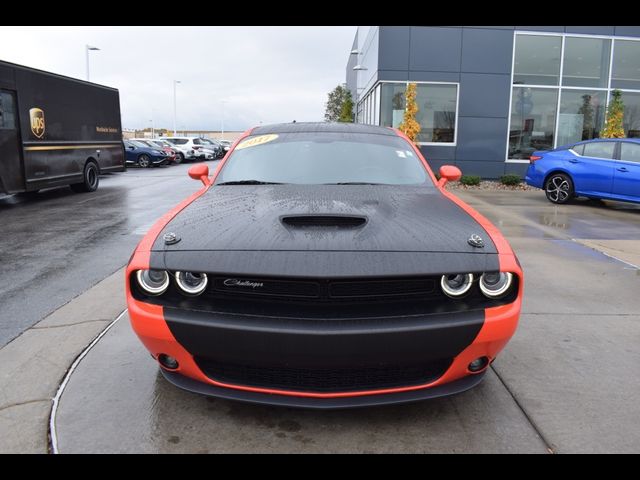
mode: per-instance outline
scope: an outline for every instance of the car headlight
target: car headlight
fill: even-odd
[[[136,273],[137,282],[141,289],[147,294],[155,296],[160,295],[166,291],[169,285],[169,276],[165,270],[138,270]]]
[[[513,274],[508,272],[487,272],[482,275],[479,282],[482,293],[489,298],[500,298],[508,293],[513,283]]]
[[[441,287],[444,293],[448,296],[454,298],[460,297],[469,291],[473,283],[474,278],[473,274],[455,274],[451,275],[443,275],[441,279]]]
[[[178,286],[183,292],[189,295],[199,295],[204,291],[207,285],[208,281],[207,275],[205,273],[191,272],[178,272],[175,273],[175,279]]]

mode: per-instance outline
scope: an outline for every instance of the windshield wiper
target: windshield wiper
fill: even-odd
[[[382,183],[364,182],[339,182],[337,183],[327,183],[324,185],[389,185],[387,184]]]
[[[219,183],[215,184],[219,186],[222,185],[280,185],[284,183],[276,182],[270,182],[255,180],[237,180],[235,181],[231,181]]]

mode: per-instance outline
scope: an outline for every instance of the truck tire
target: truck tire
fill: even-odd
[[[88,161],[85,166],[83,174],[83,182],[75,184],[70,185],[72,190],[77,193],[93,192],[98,189],[99,183],[99,169],[97,164],[93,161]]]

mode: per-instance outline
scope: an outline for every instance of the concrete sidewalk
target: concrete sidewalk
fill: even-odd
[[[123,283],[124,272],[122,268],[62,307],[26,331],[0,350],[0,362],[3,366],[0,375],[0,453],[47,453],[49,449],[48,426],[53,397],[72,362],[97,335],[126,308]]]

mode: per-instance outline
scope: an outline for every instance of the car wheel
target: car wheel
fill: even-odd
[[[569,176],[563,173],[555,173],[548,178],[545,184],[545,191],[547,199],[553,203],[558,204],[564,204],[570,201],[574,195],[574,188],[572,180]]]
[[[149,156],[145,154],[143,154],[138,157],[138,163],[139,167],[143,168],[147,168],[151,166],[151,164]]]
[[[175,164],[181,164],[184,160],[184,154],[183,154],[179,152],[179,153],[176,154],[175,159]]]
[[[79,193],[88,192],[92,192],[98,189],[99,181],[99,169],[97,163],[90,161],[86,163],[83,174],[83,182],[75,184],[70,185],[71,189],[75,192]]]

